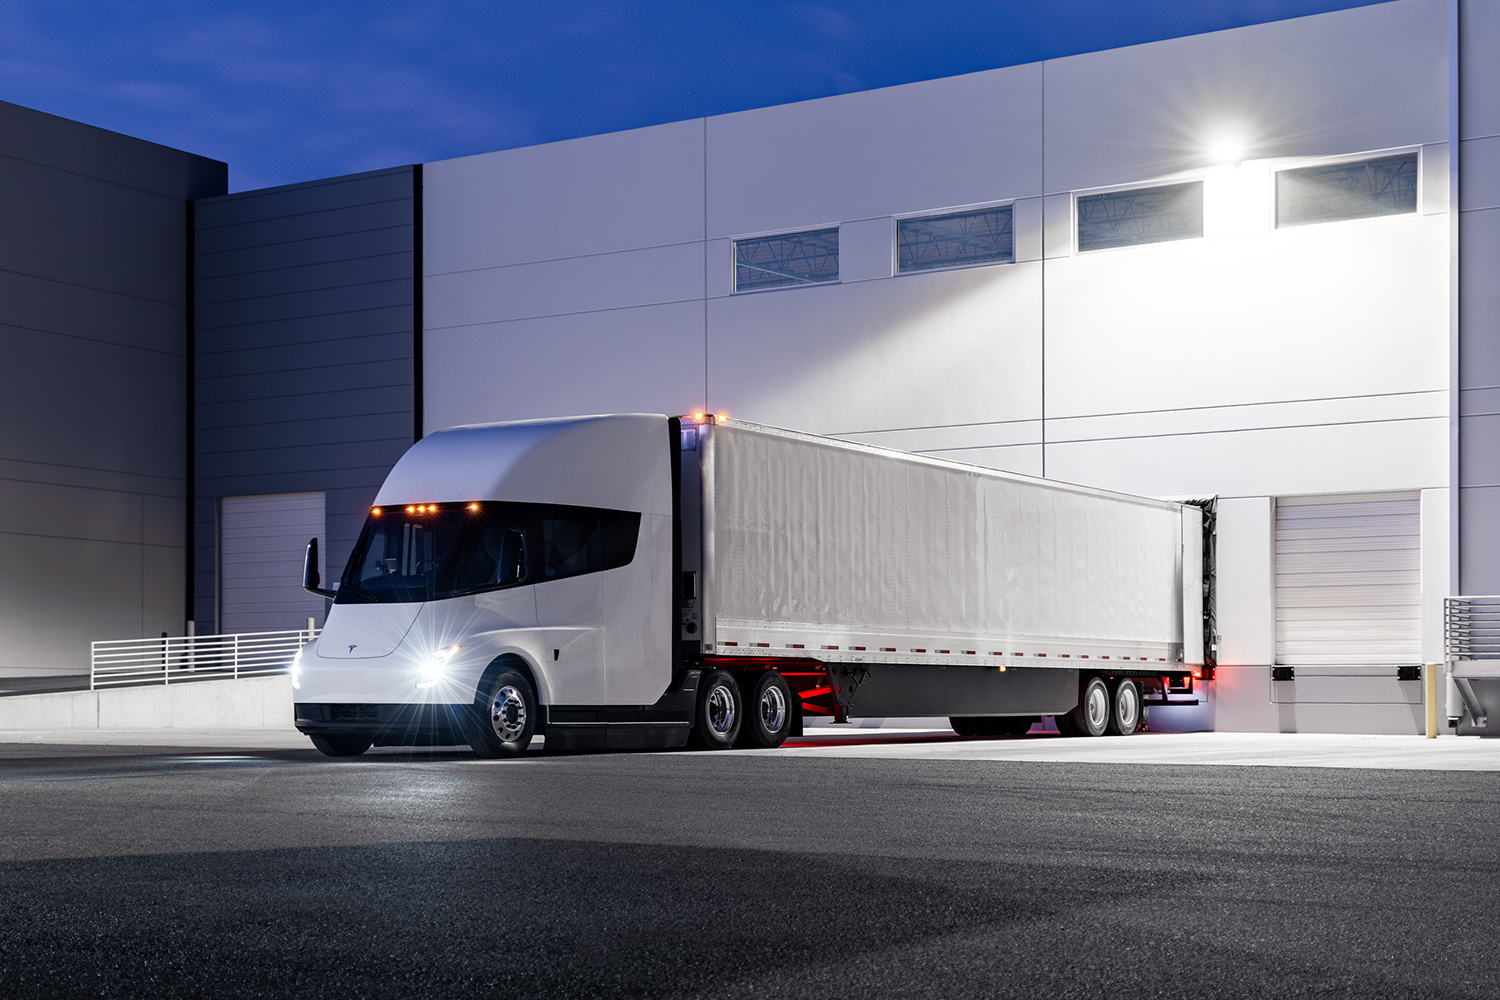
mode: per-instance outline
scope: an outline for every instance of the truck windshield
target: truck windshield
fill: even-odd
[[[570,506],[492,502],[460,502],[377,508],[371,511],[339,584],[334,603],[408,603],[442,599],[622,567],[633,561],[640,523],[640,513]]]

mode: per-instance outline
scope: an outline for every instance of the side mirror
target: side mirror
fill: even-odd
[[[303,588],[310,593],[332,599],[335,595],[335,591],[320,588],[320,574],[318,568],[318,541],[316,536],[309,541],[306,551],[304,562]]]

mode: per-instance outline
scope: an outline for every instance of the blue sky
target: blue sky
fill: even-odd
[[[407,163],[421,162],[969,72],[1081,52],[1362,5],[1356,0],[1057,0],[1050,2],[928,0],[807,3],[622,2],[618,0],[427,0],[421,3],[175,2],[60,3],[7,0],[0,22],[0,99],[229,161],[232,191]]]

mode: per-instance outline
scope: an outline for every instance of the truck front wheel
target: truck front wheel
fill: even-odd
[[[488,682],[475,706],[475,713],[468,742],[472,751],[480,758],[494,758],[518,756],[525,752],[534,736],[538,712],[536,694],[527,679],[515,671],[503,670]]]
[[[718,750],[731,748],[739,736],[742,724],[742,700],[739,687],[727,672],[716,669],[703,677],[699,684],[695,721],[691,736],[691,744],[699,749]]]
[[[372,738],[356,734],[313,734],[310,738],[315,747],[323,754],[334,757],[348,757],[362,755],[372,744]]]
[[[747,684],[746,717],[742,725],[740,743],[745,746],[761,748],[774,748],[782,745],[790,733],[793,717],[791,690],[784,677],[778,671],[768,670],[754,677],[753,683]]]

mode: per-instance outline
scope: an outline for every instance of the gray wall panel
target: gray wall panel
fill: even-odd
[[[331,232],[349,234],[383,230],[410,223],[411,199],[409,194],[406,199],[381,202],[304,215],[249,221],[242,224],[198,231],[196,238],[198,252],[212,253],[276,245],[321,237]],[[255,204],[267,205],[265,198],[243,204],[246,209]]]
[[[6,391],[0,394],[0,509],[7,511],[0,556],[9,571],[0,585],[0,672],[86,672],[92,640],[181,633],[184,616],[184,509],[186,482],[186,201],[224,192],[225,164],[0,102],[0,213],[6,235],[0,242],[0,341],[5,345]]]
[[[326,495],[326,563],[331,577],[340,571],[381,480],[413,439],[415,270],[413,170],[404,168],[225,197],[198,205],[197,224],[195,464],[198,493],[194,591],[197,616],[206,624],[219,620],[216,505],[220,497],[320,491]]]
[[[391,386],[367,387],[336,393],[326,393],[315,396],[290,396],[279,399],[274,407],[266,407],[262,399],[229,400],[197,405],[197,430],[200,435],[221,428],[240,426],[258,426],[323,418],[331,410],[340,414],[357,417],[411,416],[411,384],[401,383]]]
[[[383,333],[363,337],[246,348],[237,350],[196,354],[196,368],[199,378],[234,377],[244,371],[278,372],[346,364],[356,359],[362,362],[399,359],[409,360],[411,355],[411,332],[407,331]]]
[[[0,325],[11,327],[17,337],[39,332],[50,333],[182,356],[184,347],[185,314],[182,301],[160,302],[74,284],[66,281],[0,271],[0,302],[5,303],[0,315]]]
[[[1500,207],[1500,135],[1466,141],[1460,143],[1461,155],[1460,173],[1462,178],[1460,189],[1460,210],[1465,212],[1474,210]]]
[[[227,164],[5,102],[0,102],[0,154],[17,157],[55,170],[86,177],[103,179],[117,185],[182,201],[223,194],[227,189]]]
[[[240,226],[249,219],[265,221],[325,213],[333,210],[411,198],[411,168],[399,167],[238,193],[231,198],[208,201],[199,206],[198,226],[204,230]]]
[[[1500,282],[1494,279],[1500,272],[1500,209],[1461,213],[1460,244],[1460,301],[1462,332],[1460,347],[1460,383],[1462,387],[1500,386]]]
[[[198,310],[198,331],[203,332],[220,329],[232,329],[241,324],[274,322],[286,319],[329,316],[396,306],[411,306],[412,300],[411,278],[370,280],[343,286],[310,291],[267,294],[223,304],[208,303]],[[377,258],[382,269],[388,264],[388,258]]]
[[[265,296],[276,296],[302,292],[329,291],[373,281],[409,279],[412,273],[412,259],[409,230],[402,232],[407,246],[402,250],[381,256],[372,251],[370,256],[316,264],[226,275],[210,279],[198,273],[196,301],[206,315],[212,312],[208,307],[219,304],[233,306],[243,300]]]
[[[410,225],[402,224],[378,229],[303,240],[287,243],[210,253],[199,253],[196,258],[195,273],[199,279],[224,277],[228,275],[286,271],[308,265],[362,259],[378,253],[411,252]]]
[[[1500,5],[1490,0],[1459,0],[1460,43],[1460,133],[1463,138],[1500,134],[1500,61],[1495,58],[1496,46],[1500,41]]]
[[[0,269],[49,278],[160,302],[182,302],[184,290],[186,202],[94,179],[61,172],[0,155],[0,191],[25,192],[25,196],[6,200],[6,230],[26,233],[25,240],[0,240]],[[151,247],[150,253],[124,252],[126,247]]]

